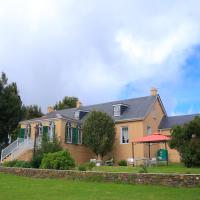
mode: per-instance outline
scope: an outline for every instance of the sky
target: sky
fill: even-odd
[[[37,104],[46,112],[47,107],[54,104],[65,96],[77,96],[84,105],[94,104],[109,101],[150,95],[150,87],[156,87],[166,108],[168,115],[200,113],[200,11],[200,1],[168,0],[164,1],[154,0],[149,1],[144,0],[30,0],[0,0],[0,72],[6,72],[10,82],[16,81],[23,103],[27,105]]]

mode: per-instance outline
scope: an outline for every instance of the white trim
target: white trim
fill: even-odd
[[[129,144],[129,128],[128,126],[121,126],[120,129],[120,144]],[[122,140],[122,130],[123,128],[127,128],[127,134],[128,138],[125,139],[128,140],[128,142],[123,143]]]

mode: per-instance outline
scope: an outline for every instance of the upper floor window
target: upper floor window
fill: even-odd
[[[128,131],[128,127],[121,127],[121,142],[122,144],[126,144],[129,143],[129,138]]]
[[[120,116],[121,114],[121,106],[119,105],[114,105],[113,108],[114,116]]]
[[[157,114],[154,106],[152,110],[152,115],[155,120],[157,118]]]
[[[76,112],[75,110],[74,117],[75,119],[79,120],[80,116],[80,111],[78,109]]]
[[[151,135],[152,134],[152,130],[150,126],[147,126],[147,135]]]

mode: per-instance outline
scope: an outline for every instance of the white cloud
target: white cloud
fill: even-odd
[[[72,95],[80,97],[84,104],[93,103],[119,98],[125,89],[127,85],[134,85],[127,96],[144,95],[152,85],[158,87],[163,95],[169,94],[167,90],[173,89],[183,80],[183,65],[188,57],[193,53],[193,47],[200,44],[200,15],[197,8],[200,6],[198,1],[185,2],[179,1],[158,2],[136,1],[129,0],[125,1],[100,1],[44,0],[10,0],[6,1],[0,0],[0,71],[5,71],[11,80],[17,81],[25,104],[39,103],[44,108],[67,95]],[[174,106],[168,106],[172,111]]]

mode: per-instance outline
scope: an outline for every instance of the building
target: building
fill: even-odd
[[[32,157],[33,149],[33,143],[35,136],[37,142],[40,141],[43,133],[47,133],[50,139],[51,139],[55,133],[63,147],[69,150],[72,156],[78,164],[86,162],[95,157],[94,153],[92,151],[82,144],[82,132],[81,127],[88,115],[88,113],[94,110],[105,112],[112,117],[115,123],[116,133],[116,137],[112,152],[107,157],[112,157],[117,162],[123,159],[127,160],[127,159],[132,157],[132,148],[131,141],[134,139],[157,132],[159,132],[165,135],[170,135],[171,128],[175,125],[181,125],[192,120],[197,115],[173,116],[168,116],[161,99],[155,88],[152,88],[150,96],[136,98],[105,103],[88,106],[83,106],[79,101],[76,108],[54,111],[50,106],[46,115],[39,118],[28,120],[20,122],[21,125],[20,138],[15,146],[16,150],[9,154],[8,150],[3,153],[2,160],[17,159],[28,160]],[[135,157],[148,157],[148,146],[144,144],[139,144],[135,146]],[[169,157],[169,162],[180,162],[180,158],[178,152],[168,147]],[[155,155],[157,150],[164,147],[164,144],[153,144],[151,148],[151,155]]]

